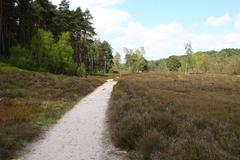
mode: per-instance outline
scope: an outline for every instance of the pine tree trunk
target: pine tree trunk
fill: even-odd
[[[8,15],[6,15],[8,12],[7,8],[8,8],[6,0],[0,0],[0,56],[8,56],[9,54],[9,39],[7,33],[8,35],[8,23],[6,19],[8,18]]]

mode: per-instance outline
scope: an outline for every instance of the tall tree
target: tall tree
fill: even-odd
[[[189,42],[185,44],[185,49],[187,57],[186,56],[185,67],[185,72],[188,72],[190,67],[192,70],[193,66],[193,61],[192,54],[193,54],[191,42],[189,40]]]
[[[178,56],[170,56],[169,59],[168,59],[166,64],[170,72],[171,71],[179,71],[177,70],[181,67],[181,63],[180,60],[176,57]]]
[[[17,34],[17,39],[19,43],[23,46],[24,46],[28,45],[32,38],[32,36],[35,30],[34,26],[35,21],[33,4],[32,0],[18,0],[16,4],[17,16],[17,23],[18,27]]]
[[[119,72],[120,72],[121,66],[121,55],[117,52],[116,52],[113,58],[113,70]]]
[[[127,66],[129,71],[132,72],[138,72],[143,71],[146,63],[145,59],[143,55],[145,54],[145,51],[143,47],[142,47],[139,49],[135,50],[126,48],[124,49],[125,53],[125,57],[126,63]]]
[[[69,57],[72,57],[73,62],[76,62],[69,68],[78,70],[84,67],[87,72],[99,71],[106,73],[112,67],[113,61],[112,50],[111,46],[108,42],[104,41],[103,42],[94,40],[94,36],[96,35],[92,22],[93,18],[89,10],[82,11],[80,7],[75,10],[70,10],[69,5],[69,1],[65,0],[62,0],[58,7],[54,6],[49,0],[0,0],[0,55],[9,55],[9,48],[14,47],[15,59],[11,57],[16,62],[18,58],[20,60],[23,54],[27,60],[22,63],[30,62],[29,66],[38,69],[42,69],[54,72],[65,72],[66,70],[60,67],[63,63],[64,56],[68,56],[68,61],[64,61],[64,64],[69,62]],[[61,62],[55,63],[52,59],[57,58],[50,55],[54,52],[62,55]],[[63,51],[63,48],[58,47],[63,44],[69,48]],[[73,49],[73,54],[70,50],[71,46]],[[25,52],[22,54],[15,55],[21,52]],[[63,54],[66,50],[68,54]],[[57,67],[52,65],[60,65]],[[55,42],[59,42],[56,45]],[[65,42],[70,42],[66,44]]]
[[[3,56],[8,56],[9,54],[9,50],[14,41],[14,33],[16,30],[16,20],[15,5],[16,1],[14,0],[0,0],[0,55]]]
[[[56,10],[56,6],[55,6],[48,0],[35,0],[33,4],[33,5],[35,12],[36,19],[35,21],[37,29],[39,29],[39,28],[52,31],[55,35],[58,34],[56,30],[57,30],[56,23],[55,25]]]
[[[93,42],[92,37],[96,34],[91,22],[92,18],[93,18],[88,10],[87,10],[83,12],[82,11],[80,7],[79,7],[74,11],[72,11],[73,16],[71,26],[71,33],[73,38],[74,46],[74,54],[75,60],[79,66],[82,63],[84,63],[87,70],[89,71],[90,69],[90,63],[91,65],[92,70],[93,68],[93,62],[90,58],[93,56],[92,52],[90,56],[90,49],[94,49],[91,46]]]
[[[75,28],[72,26],[73,20],[73,13],[74,12],[70,11],[69,6],[69,1],[63,0],[62,0],[60,4],[59,5],[58,9],[56,13],[56,17],[55,20],[57,27],[57,34],[60,34],[61,32],[65,32],[69,31],[70,32],[72,31],[72,27]]]
[[[113,61],[112,48],[110,44],[106,41],[103,41],[102,43],[102,47],[104,62],[103,61],[104,65],[104,73],[108,72],[110,69],[111,67],[112,69]]]

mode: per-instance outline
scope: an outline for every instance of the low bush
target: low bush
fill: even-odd
[[[98,79],[90,77],[86,78],[72,77],[60,75],[55,75],[47,73],[41,73],[19,70],[0,70],[0,160],[7,160],[13,158],[16,151],[20,149],[28,142],[29,142],[41,133],[41,129],[48,127],[55,122],[67,111],[72,108],[79,99],[92,91],[98,86],[104,82],[103,79],[98,78]]]
[[[145,73],[141,74],[129,75],[122,77],[114,88],[108,112],[109,123],[111,130],[111,135],[113,142],[116,146],[129,151],[129,159],[134,160],[192,160],[213,160],[217,159],[238,160],[240,156],[240,121],[239,117],[240,111],[240,99],[240,80],[238,76],[220,75],[209,75],[205,74],[192,75],[172,73]]]

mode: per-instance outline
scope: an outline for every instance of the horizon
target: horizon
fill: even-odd
[[[98,37],[109,42],[112,46],[115,52],[119,52],[124,59],[123,48],[131,48],[135,49],[142,46],[145,48],[146,52],[145,56],[147,60],[156,60],[168,57],[172,55],[181,55],[185,54],[184,45],[186,42],[191,41],[194,52],[214,50],[219,51],[226,48],[239,48],[240,44],[240,9],[236,6],[240,6],[240,1],[234,0],[230,3],[226,0],[219,2],[216,0],[209,2],[206,0],[199,2],[194,2],[189,0],[185,0],[180,2],[176,0],[171,0],[167,2],[161,2],[153,0],[142,2],[135,0],[80,0],[70,0],[70,8],[73,9],[80,7],[84,9],[88,8],[93,16],[93,21]],[[58,5],[61,0],[51,0],[54,5]]]

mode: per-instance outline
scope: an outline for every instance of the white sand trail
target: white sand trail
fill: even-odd
[[[106,144],[104,133],[106,132],[106,112],[113,87],[117,83],[110,80],[98,88],[93,92],[83,99],[71,110],[62,117],[61,120],[48,131],[44,135],[40,140],[34,143],[27,147],[28,149],[27,153],[20,159],[23,160],[104,160],[108,159],[115,160],[121,159],[121,154],[117,151],[114,148],[111,144]]]

